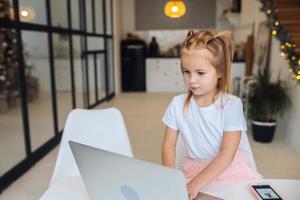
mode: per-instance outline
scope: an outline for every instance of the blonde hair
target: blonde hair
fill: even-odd
[[[207,49],[212,54],[213,58],[210,62],[217,72],[221,77],[218,80],[217,86],[218,92],[229,93],[231,90],[230,76],[231,70],[231,65],[233,58],[234,50],[234,46],[231,32],[227,31],[216,33],[208,30],[195,32],[193,30],[189,30],[187,35],[183,43],[182,43],[180,56],[182,56],[184,48],[188,50],[195,49]],[[189,103],[192,96],[192,92],[188,90],[188,95],[185,101],[184,106],[185,111],[188,107]]]

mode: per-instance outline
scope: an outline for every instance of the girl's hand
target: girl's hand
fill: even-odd
[[[188,183],[187,186],[187,190],[189,198],[189,200],[192,200],[196,198],[198,194],[199,190],[193,182],[192,181]]]

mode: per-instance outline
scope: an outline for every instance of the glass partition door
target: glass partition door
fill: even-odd
[[[114,96],[114,70],[113,59],[112,0],[1,0],[0,27],[0,164],[0,192],[25,172],[59,143],[68,113],[75,108],[92,108]]]

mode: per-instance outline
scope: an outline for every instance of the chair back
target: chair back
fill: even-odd
[[[63,133],[55,166],[50,185],[57,179],[70,176],[80,175],[80,173],[68,143],[70,140],[87,145],[127,156],[133,157],[133,154],[123,118],[119,110],[115,108],[107,108],[109,109],[90,110],[80,109],[76,109],[70,112],[67,119]]]

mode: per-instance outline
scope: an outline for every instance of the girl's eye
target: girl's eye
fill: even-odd
[[[206,73],[202,72],[197,72],[199,76],[200,75],[204,75]]]
[[[184,70],[183,73],[185,74],[189,74],[191,72]]]

